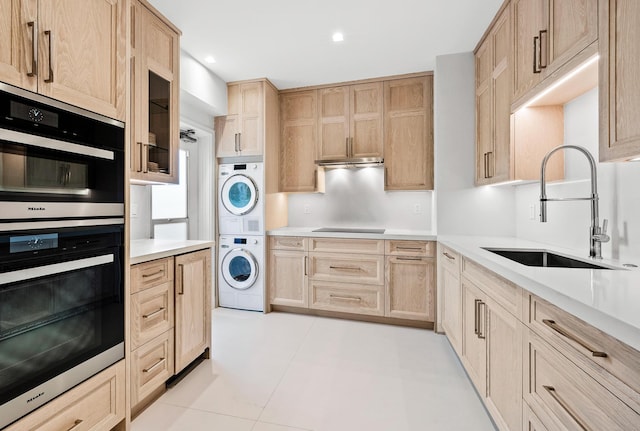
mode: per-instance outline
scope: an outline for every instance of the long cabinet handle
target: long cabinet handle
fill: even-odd
[[[155,311],[148,314],[147,314],[141,316],[145,319],[147,319],[156,315],[164,311],[165,309],[164,307],[160,307],[159,309]]]
[[[349,157],[354,157],[353,146],[353,137],[350,137],[349,140],[350,144],[349,149]]]
[[[482,301],[480,301],[478,307],[478,322],[479,320],[478,329],[478,338],[481,339],[486,339],[486,335],[485,331],[486,327],[486,303]],[[482,307],[482,315],[480,312],[480,307]]]
[[[80,425],[83,421],[82,419],[76,419],[71,427],[67,429],[67,431],[71,431]]]
[[[237,134],[238,138],[238,152],[241,152],[242,150],[241,136],[241,132],[240,132]]]
[[[487,152],[487,177],[489,178],[493,178],[494,174],[494,169],[492,169],[492,165],[493,151],[489,151],[491,152]]]
[[[43,32],[48,38],[48,54],[49,70],[49,74],[48,78],[43,81],[49,83],[54,83],[53,58],[53,34],[51,30],[47,30]]]
[[[349,137],[346,137],[345,140],[346,153],[346,157],[349,157]]]
[[[593,357],[606,357],[608,356],[606,352],[596,350],[584,341],[579,338],[557,324],[554,320],[544,318],[542,322],[556,332],[568,339],[578,344],[590,352]]]
[[[351,271],[362,271],[362,268],[358,267],[339,266],[329,266],[330,269],[338,270]]]
[[[589,431],[590,429],[579,416],[575,413],[573,411],[570,407],[558,394],[554,387],[552,386],[543,385],[543,387],[549,394],[562,408],[574,421],[581,429],[585,431]]]
[[[178,267],[180,271],[181,276],[180,277],[180,288],[178,292],[178,295],[183,295],[184,293],[184,265],[182,264],[178,264]]]
[[[143,170],[143,143],[141,142],[137,142],[137,146],[138,145],[140,149],[139,156],[139,169],[136,171],[138,172],[142,172]]]
[[[32,47],[31,70],[31,72],[27,72],[27,76],[31,77],[33,76],[37,76],[37,25],[36,21],[31,21],[26,24],[31,30],[32,44],[31,42]]]
[[[488,173],[488,154],[486,151],[483,155],[484,169],[484,179],[489,178]]]
[[[344,296],[331,294],[329,295],[330,299],[334,299],[350,301],[361,302],[363,298],[359,297]]]
[[[547,59],[548,55],[547,44],[546,39],[547,41],[547,30],[540,30],[539,33],[539,48],[538,59],[539,69],[543,69],[547,67]],[[542,40],[544,36],[544,41]]]
[[[161,357],[158,361],[148,368],[146,368],[142,370],[144,373],[148,373],[155,369],[156,368],[165,361],[165,360],[164,356],[162,359]]]
[[[447,258],[450,260],[455,260],[455,257],[446,252],[441,253]]]
[[[162,269],[155,272],[147,274],[142,274],[142,277],[145,278],[152,277],[163,273],[165,271],[163,270]]]
[[[307,276],[308,274],[308,256],[305,255],[304,258],[304,275]]]
[[[474,302],[474,333],[477,337],[479,334],[479,303],[482,301],[479,299],[475,299]]]
[[[538,62],[539,56],[538,52],[539,40],[539,36],[534,36],[533,39],[533,73],[536,74],[541,73],[541,69],[538,66]]]

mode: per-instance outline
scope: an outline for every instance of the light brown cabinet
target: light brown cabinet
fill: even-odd
[[[439,245],[438,262],[438,275],[441,277],[442,287],[440,295],[441,301],[441,321],[442,327],[455,351],[460,355],[462,354],[462,288],[460,279],[461,263],[461,256],[454,251],[444,246]]]
[[[62,2],[51,0],[3,0],[0,22],[0,81],[4,82],[66,102],[112,118],[125,120],[126,68],[125,60],[126,42],[126,14],[125,1],[113,0],[70,0]]]
[[[215,118],[217,157],[251,156],[264,154],[268,134],[271,127],[276,129],[270,133],[277,133],[278,128],[277,121],[278,102],[277,91],[268,80],[263,80],[237,82],[228,84],[227,94],[228,98],[228,115]],[[275,124],[270,117],[275,113]]]
[[[345,86],[318,89],[318,159],[323,160],[370,157],[383,157],[383,89],[382,82],[374,82]]]
[[[131,382],[131,407],[135,413],[164,388],[165,382],[174,375],[178,373],[200,355],[207,357],[210,346],[210,331],[211,249],[198,251],[137,264],[131,266],[130,350],[131,362],[130,378]]]
[[[513,8],[505,7],[494,21],[475,53],[476,99],[476,185],[485,185],[508,181],[526,181],[539,180],[541,163],[545,154],[553,148],[563,143],[564,135],[563,110],[562,106],[542,106],[525,108],[511,114],[512,79],[517,62],[513,65],[516,54],[512,56],[511,17],[512,10],[527,16],[533,14],[537,8],[532,6],[535,2],[521,0],[514,3]],[[560,154],[550,160],[546,176],[550,181],[564,178],[564,156]]]
[[[210,295],[211,287],[211,251],[209,249],[176,256],[175,261],[176,266],[175,299],[175,370],[177,374],[210,347],[211,319],[210,315],[211,303]]]
[[[323,186],[318,180],[319,171],[315,164],[318,128],[317,107],[317,90],[299,91],[280,94],[280,110],[281,126],[279,192],[310,192],[319,191],[319,186]]]
[[[433,190],[433,75],[384,81],[384,145],[385,167],[385,190]]]
[[[599,153],[600,161],[616,161],[633,159],[640,156],[640,88],[637,83],[640,75],[640,46],[637,42],[640,28],[640,2],[632,0],[600,0],[599,76],[600,122],[600,144]]]
[[[137,180],[164,183],[178,183],[179,119],[179,45],[180,31],[176,28],[144,0],[132,0],[131,53],[130,63],[131,71],[131,152],[130,167],[132,180]]]
[[[386,240],[385,285],[385,316],[405,319],[435,322],[435,299],[436,267],[434,242],[414,241],[406,241]]]
[[[539,83],[544,82],[543,86],[547,87],[588,58],[597,53],[598,21],[597,1],[591,0],[512,0],[512,9],[514,20],[514,82],[513,95],[514,105],[519,106],[540,90],[533,90]]]
[[[308,259],[307,252],[308,242],[306,238],[296,237],[270,237],[269,241],[268,280],[268,289],[270,297],[270,304],[308,308],[307,284],[307,271]]]
[[[78,429],[89,431],[109,431],[125,420],[125,361],[122,360],[92,377],[28,415],[4,429],[4,431],[54,431]]]

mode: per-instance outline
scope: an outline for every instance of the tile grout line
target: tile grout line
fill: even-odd
[[[314,316],[313,321],[304,337],[301,341],[299,346],[291,357],[287,365],[287,367],[282,374],[266,402],[260,413],[256,422],[260,422],[260,418],[264,412],[264,410],[271,400],[274,394],[281,385],[283,379],[290,367],[295,358],[302,348],[304,344],[307,340],[312,329],[318,321],[318,318]],[[275,425],[288,427],[285,425],[278,424],[267,422],[263,422]],[[313,431],[312,429],[307,431]],[[255,423],[254,426],[255,429]]]

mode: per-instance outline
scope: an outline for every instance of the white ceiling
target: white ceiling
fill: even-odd
[[[149,0],[153,5],[182,30],[181,48],[226,81],[231,81],[267,77],[280,89],[322,84],[430,70],[435,69],[435,56],[472,50],[504,0],[235,0]],[[345,40],[340,43],[331,42],[334,31],[343,31]],[[203,59],[210,54],[217,60],[215,64],[206,64]]]

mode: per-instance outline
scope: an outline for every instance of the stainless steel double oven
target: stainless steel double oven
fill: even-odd
[[[124,123],[4,84],[0,82],[0,428],[4,427],[124,357],[124,192],[125,140]]]

